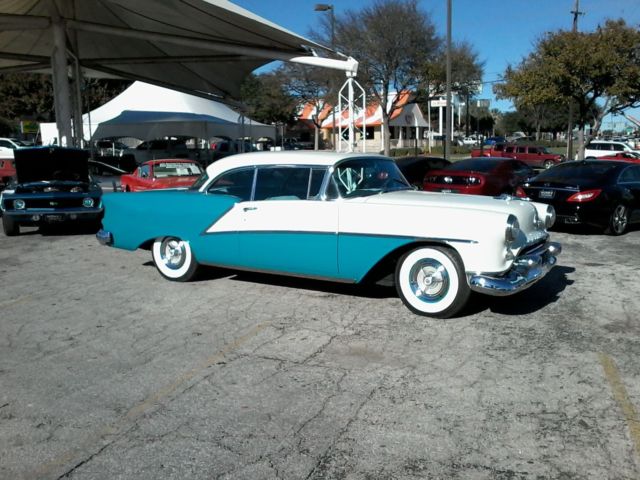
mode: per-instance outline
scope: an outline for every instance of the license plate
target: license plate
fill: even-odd
[[[551,199],[554,197],[555,191],[551,190],[541,190],[539,193],[539,198],[544,199]]]
[[[64,220],[64,216],[62,215],[48,215],[45,217],[48,222],[60,222]]]

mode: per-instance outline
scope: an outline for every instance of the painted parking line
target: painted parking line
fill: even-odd
[[[118,435],[123,432],[139,418],[170,397],[180,386],[184,385],[206,369],[222,361],[230,353],[257,335],[271,324],[268,321],[254,326],[246,333],[225,346],[214,354],[208,357],[195,367],[179,376],[176,380],[154,392],[141,402],[131,408],[123,417],[112,424],[105,426],[95,433],[84,439],[82,444],[86,446],[103,444],[101,448],[96,448],[96,453],[90,454],[85,448],[79,448],[63,453],[40,467],[33,473],[32,477],[39,478],[50,473],[54,470],[74,461],[76,463],[62,475],[64,477],[106,448],[115,441],[115,438],[107,443],[104,437]],[[80,459],[89,456],[87,460]]]
[[[640,418],[635,407],[629,398],[627,391],[621,378],[620,373],[613,359],[608,355],[604,353],[599,353],[599,359],[604,371],[605,376],[610,386],[615,399],[622,411],[628,426],[631,438],[634,444],[637,456],[640,457]]]

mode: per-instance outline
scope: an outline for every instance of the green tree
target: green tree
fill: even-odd
[[[509,66],[504,75],[505,81],[494,88],[498,98],[509,98],[519,105],[532,107],[547,104],[569,105],[570,101],[576,104],[575,121],[579,128],[579,157],[584,156],[584,130],[586,125],[592,124],[592,132],[597,133],[606,115],[640,105],[640,31],[627,25],[623,20],[609,21],[591,33],[563,31],[546,34],[537,44],[535,50],[516,67]]]
[[[274,71],[265,73],[258,75],[250,75],[243,83],[241,87],[241,100],[247,108],[246,114],[250,117],[260,122],[268,124],[279,123],[292,124],[296,109],[296,102],[292,95],[286,90],[285,86],[286,80],[279,69]]]

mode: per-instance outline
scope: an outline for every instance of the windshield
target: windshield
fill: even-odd
[[[336,187],[340,196],[346,198],[371,195],[391,191],[413,189],[404,177],[393,160],[388,158],[365,157],[352,159],[341,162],[334,169],[331,179],[332,184]]]
[[[487,159],[465,159],[453,163],[445,168],[443,169],[450,171],[462,171],[489,172],[496,168],[503,160]]]
[[[154,176],[158,178],[172,176],[194,176],[202,174],[202,170],[199,165],[194,162],[193,163],[183,162],[159,162],[154,167]]]
[[[209,179],[209,178],[205,170],[198,179],[196,179],[194,183],[189,187],[189,190],[199,190]]]

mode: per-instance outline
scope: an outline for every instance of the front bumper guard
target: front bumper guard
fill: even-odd
[[[98,241],[101,245],[109,246],[113,245],[113,237],[112,233],[107,231],[103,229],[101,229],[96,233],[96,237]]]
[[[554,242],[548,242],[537,249],[515,259],[511,268],[506,272],[498,276],[479,274],[472,274],[469,278],[470,288],[474,291],[494,296],[504,296],[517,293],[529,287],[544,277],[557,262],[556,258],[562,251],[561,244]]]

